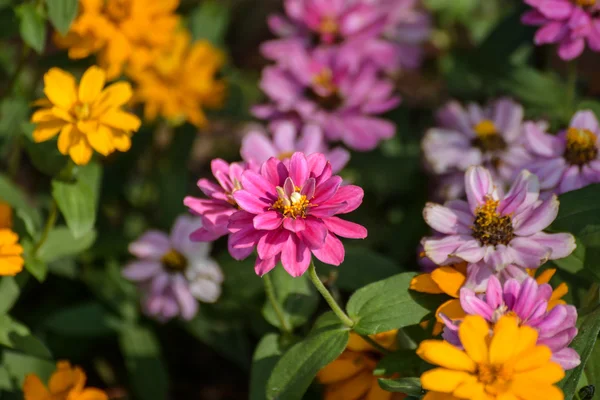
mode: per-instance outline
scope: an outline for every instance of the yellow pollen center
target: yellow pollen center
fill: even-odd
[[[582,7],[591,7],[595,5],[596,4],[596,0],[574,0],[575,4],[576,4]]]
[[[485,204],[478,207],[475,211],[475,217],[474,224],[472,228],[473,236],[484,246],[490,245],[495,246],[499,244],[507,245],[513,239],[514,235],[511,217],[507,215],[503,216],[497,212],[499,201],[491,198],[487,198]]]
[[[331,69],[327,68],[323,68],[320,73],[316,74],[313,78],[313,83],[317,86],[321,87],[326,90],[330,92],[336,92],[337,88],[333,82],[333,75]]]
[[[566,140],[566,147],[564,157],[570,164],[580,166],[588,163],[598,157],[597,137],[594,133],[586,129],[572,128],[567,129]]]
[[[73,109],[77,120],[87,120],[90,116],[91,112],[89,104],[85,103],[79,103],[75,105]]]
[[[183,272],[187,267],[188,262],[185,256],[184,256],[175,249],[172,249],[162,257],[161,261],[165,269],[169,272],[174,273],[179,272]]]
[[[493,135],[497,134],[497,130],[495,125],[493,121],[485,119],[484,119],[474,126],[474,130],[477,136],[482,137]]]
[[[232,191],[226,194],[227,196],[227,202],[239,209],[241,209],[240,208],[234,198],[233,195],[236,191],[243,189],[242,188],[241,182],[236,178],[234,178],[233,181],[233,187]]]
[[[328,34],[333,35],[337,33],[339,28],[339,27],[335,19],[331,17],[330,17],[325,16],[321,21],[319,27],[319,31],[323,34]]]
[[[509,382],[512,378],[514,372],[511,366],[504,364],[500,365],[478,364],[477,373],[479,382],[483,383],[486,387],[486,391],[493,393],[503,392]]]
[[[472,128],[476,136],[472,141],[472,145],[479,148],[481,151],[486,152],[506,149],[506,143],[501,135],[500,135],[498,130],[493,121],[485,119],[478,123]]]
[[[283,152],[278,155],[278,159],[281,160],[290,159],[293,154],[292,150],[287,152]]]
[[[285,192],[283,188],[278,186],[276,189],[278,193],[278,198],[272,206],[271,208],[282,213],[286,217],[290,217],[295,219],[299,217],[304,218],[306,217],[306,210],[310,203],[306,196],[300,193],[300,188],[296,187],[294,192],[288,196]]]

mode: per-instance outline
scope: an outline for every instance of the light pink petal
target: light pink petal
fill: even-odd
[[[278,124],[273,135],[273,141],[277,148],[278,152],[290,152],[298,149],[295,148],[295,144],[297,133],[296,128],[292,122],[288,121],[285,121],[279,124]]]
[[[566,38],[561,41],[559,45],[558,52],[559,56],[564,60],[571,60],[576,58],[582,54],[585,47],[585,43],[584,38]]]
[[[179,305],[181,317],[185,320],[191,320],[195,316],[198,311],[198,303],[191,293],[189,289],[188,284],[184,277],[179,275],[174,278],[172,285],[172,289]]]
[[[309,266],[311,258],[311,253],[308,247],[297,236],[292,234],[288,238],[285,249],[281,254],[281,261],[284,268],[291,276],[298,277],[304,274]]]
[[[481,260],[484,256],[486,252],[486,248],[481,245],[477,239],[471,239],[457,248],[451,255],[451,256],[460,258],[470,263],[475,263]]]
[[[301,218],[296,218],[296,219],[287,217],[289,218],[284,218],[283,225],[284,228],[292,232],[300,232],[302,231],[306,228],[305,219]]]
[[[326,238],[324,245],[320,249],[312,251],[316,258],[322,262],[328,264],[337,266],[341,264],[344,260],[345,252],[342,242],[333,234],[329,233]]]
[[[550,248],[552,251],[549,258],[553,260],[567,257],[575,250],[576,244],[574,236],[569,233],[555,233],[551,234],[543,232],[539,232],[527,238],[534,241],[546,248]]]
[[[480,166],[473,166],[468,168],[465,174],[465,183],[467,198],[471,210],[474,214],[476,208],[486,202],[486,197],[491,195],[494,189],[492,177],[488,170]]]
[[[470,236],[464,235],[463,236],[453,235],[440,238],[432,237],[427,237],[422,240],[422,244],[427,257],[431,259],[436,264],[441,265],[445,265],[451,255],[455,253],[456,250],[464,244],[474,239]]]
[[[147,280],[153,277],[158,273],[162,271],[162,263],[158,261],[133,261],[128,264],[122,271],[122,275],[126,278],[130,280],[138,282]]]
[[[437,204],[433,203],[427,203],[423,211],[423,216],[427,224],[436,231],[447,234],[468,234],[472,231],[469,225],[464,225],[464,221],[468,221],[472,224],[474,218],[472,215]]]
[[[128,248],[130,253],[139,258],[154,260],[160,260],[161,257],[170,250],[171,246],[168,236],[163,232],[155,230],[150,230],[145,233],[135,241],[131,243]]]
[[[490,276],[487,287],[486,294],[485,298],[487,303],[492,310],[495,310],[503,304],[503,289],[501,284],[499,280],[496,276]]]
[[[269,259],[264,260],[258,257],[256,258],[255,267],[255,273],[260,276],[262,276],[271,271],[276,265],[278,261],[278,257],[273,257]]]
[[[224,229],[223,232],[219,232],[208,230],[203,227],[195,231],[190,234],[190,240],[197,242],[209,242],[214,241],[220,237],[228,233],[227,230],[227,225],[224,225]]]
[[[568,29],[565,22],[559,21],[553,21],[546,24],[537,31],[534,38],[534,43],[537,45],[547,44],[552,43],[556,43],[563,39],[568,32]]]
[[[542,158],[526,166],[527,169],[538,177],[540,182],[540,188],[546,190],[555,188],[568,168],[569,167],[564,159],[561,155],[560,157],[549,159]]]
[[[243,189],[251,193],[261,199],[267,202],[273,201],[277,198],[277,194],[276,187],[261,175],[251,170],[246,170],[242,176],[242,185]]]
[[[517,265],[524,268],[536,268],[548,261],[552,251],[552,249],[541,244],[534,240],[534,239],[522,237],[518,237],[513,239],[508,246],[512,260]]]
[[[253,160],[259,163],[263,163],[271,157],[278,157],[278,152],[269,139],[263,132],[257,131],[253,131],[247,133],[242,140],[242,143],[240,152],[243,159],[247,161]]]
[[[271,206],[272,206],[273,202],[269,202],[264,198],[257,198],[257,196],[245,190],[239,190],[234,192],[233,196],[235,200],[239,207],[246,211],[250,213],[257,214],[261,214],[268,211]]]
[[[557,216],[559,208],[559,202],[557,197],[554,194],[549,200],[544,201],[531,212],[528,214],[526,219],[520,220],[513,220],[514,233],[520,236],[528,236],[541,231],[549,226]]]
[[[284,181],[288,176],[288,171],[283,162],[278,159],[273,157],[268,160],[262,165],[261,170],[261,175],[271,183],[274,187],[279,186],[283,186]]]
[[[259,257],[264,260],[269,259],[274,257],[278,254],[282,252],[284,246],[288,239],[290,232],[284,229],[280,229],[273,231],[269,232],[261,237],[258,242],[257,246],[257,250]]]
[[[345,185],[339,187],[336,193],[329,199],[328,203],[333,204],[345,202],[345,206],[336,213],[340,214],[345,214],[351,212],[355,210],[359,207],[362,202],[364,195],[363,189],[357,186],[353,185]]]
[[[531,151],[538,155],[550,158],[561,156],[564,151],[564,145],[558,137],[549,134],[543,131],[540,126],[536,123],[528,121],[524,123],[524,136],[527,145]]]
[[[334,176],[323,182],[317,186],[314,193],[314,196],[310,202],[319,205],[323,204],[332,198],[340,186],[342,182],[342,178],[339,176]]]
[[[593,133],[597,133],[599,129],[599,124],[597,119],[593,111],[589,110],[583,110],[577,112],[573,117],[570,122],[569,126],[574,128],[585,129],[589,130]]]
[[[306,157],[303,153],[298,152],[293,154],[290,160],[289,175],[293,181],[297,185],[303,185],[309,176],[309,168]]]
[[[359,239],[364,239],[367,235],[367,229],[363,227],[363,226],[353,222],[347,221],[337,217],[330,217],[323,219],[323,221],[328,230],[339,236],[346,238]]]
[[[574,5],[567,1],[561,0],[546,0],[539,3],[538,9],[546,18],[551,19],[558,20],[567,19],[571,14],[573,10]]]
[[[539,181],[536,175],[533,174],[526,170],[522,170],[513,183],[509,191],[502,201],[501,199],[497,210],[504,215],[517,214],[529,208],[538,200],[540,188]]]
[[[276,211],[267,211],[267,212],[256,215],[253,220],[253,225],[255,229],[262,230],[273,230],[278,229],[281,225],[283,221],[283,215]]]
[[[579,354],[575,350],[571,348],[564,348],[556,352],[553,352],[552,361],[556,362],[562,366],[564,370],[569,370],[574,368],[578,366],[581,362]]]
[[[461,288],[460,293],[460,302],[461,306],[467,314],[474,315],[479,315],[486,319],[486,320],[491,321],[495,310],[490,307],[486,302],[477,297],[476,293],[470,289],[466,288]]]
[[[574,164],[567,169],[563,175],[560,183],[558,189],[558,193],[560,194],[579,189],[587,185],[587,184],[579,167]]]

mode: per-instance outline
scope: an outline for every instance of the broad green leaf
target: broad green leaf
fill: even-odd
[[[25,265],[26,270],[40,282],[42,282],[46,279],[48,268],[46,263],[37,257],[34,251],[34,246],[29,239],[21,241],[24,253]]]
[[[390,376],[396,373],[399,373],[405,376],[414,373],[418,372],[418,368],[422,364],[422,360],[417,356],[415,350],[399,350],[392,353],[385,355],[379,362],[373,372],[374,375],[379,376]]]
[[[334,325],[328,317],[325,324],[318,324],[317,328],[313,330],[309,336],[289,349],[276,364],[267,384],[267,399],[271,400],[278,399],[294,400],[301,399],[320,369],[336,359],[344,351],[349,339],[349,329],[338,323]]]
[[[119,328],[117,317],[110,314],[100,303],[94,302],[79,304],[66,308],[62,308],[47,318],[44,322],[45,327],[53,332],[66,336],[85,336],[92,337],[109,335],[115,333],[115,330]]]
[[[93,229],[78,238],[74,237],[73,232],[64,226],[60,226],[50,231],[46,240],[39,249],[36,256],[42,261],[47,262],[52,262],[58,260],[63,257],[76,255],[88,249],[94,242],[96,238],[96,231]]]
[[[46,40],[46,29],[45,20],[40,7],[36,7],[33,3],[24,3],[14,9],[20,21],[20,34],[25,43],[26,43],[38,53],[42,53],[44,49]]]
[[[351,247],[346,249],[345,258],[342,267],[336,267],[332,270],[338,274],[338,276],[335,282],[336,286],[343,290],[354,291],[371,283],[384,279],[401,272],[401,268],[391,260],[367,248],[361,247]]]
[[[314,287],[310,281],[307,274],[295,278],[290,275],[280,266],[268,273],[272,280],[275,296],[282,310],[288,326],[296,327],[302,325],[307,322],[311,315],[315,312],[319,302],[319,298]],[[281,328],[276,314],[268,298],[263,308],[263,315],[267,321],[276,327]]]
[[[76,182],[65,182],[57,180],[52,180],[52,194],[58,205],[66,221],[69,228],[75,238],[80,238],[90,232],[94,226],[96,218],[96,213],[101,175],[101,169],[99,165],[95,163],[91,163],[84,167],[81,167]]]
[[[27,133],[27,137],[22,140],[25,148],[29,155],[29,159],[36,169],[49,176],[55,176],[69,163],[68,159],[59,152],[57,148],[56,143],[52,141],[48,141],[40,143],[35,143],[31,137],[31,133],[33,130],[33,125],[29,124],[24,124],[24,129]]]
[[[597,341],[585,367],[584,368],[586,377],[588,382],[597,386],[600,386],[600,345]]]
[[[17,300],[20,294],[20,286],[16,283],[15,278],[6,276],[8,277],[0,277],[0,314],[5,314],[10,310]]]
[[[141,326],[131,325],[121,331],[119,338],[119,343],[129,374],[130,383],[134,391],[138,398],[148,400],[162,400],[167,398],[168,386],[168,379],[167,372],[161,357],[160,347],[157,339],[150,329]]]
[[[27,198],[20,188],[13,184],[7,176],[0,174],[0,201],[6,202],[14,208],[14,214],[24,222],[28,232],[30,235],[34,235],[41,225],[41,216],[38,210],[30,206]]]
[[[357,333],[367,335],[379,333],[418,323],[435,307],[436,296],[409,290],[409,284],[415,273],[406,272],[369,285],[360,289],[351,296],[347,306],[348,315],[357,323],[353,328]]]
[[[585,247],[577,237],[576,240],[577,247],[569,256],[565,258],[551,261],[554,264],[564,270],[573,274],[577,274],[579,272],[584,269],[586,257],[586,249]]]
[[[221,2],[216,0],[203,1],[202,3],[192,14],[190,18],[190,28],[192,35],[195,40],[202,39],[208,40],[214,45],[222,45],[224,41],[224,37],[229,21],[229,9]]]
[[[2,362],[6,369],[11,380],[16,381],[18,387],[22,387],[25,377],[29,374],[35,374],[44,382],[46,382],[55,369],[55,363],[50,360],[9,350],[5,350],[3,353]]]
[[[0,391],[5,390],[10,392],[14,390],[15,390],[15,388],[8,371],[4,365],[0,365]]]
[[[590,225],[600,225],[600,202],[597,201],[600,197],[600,184],[593,184],[581,189],[565,193],[559,196],[560,203],[560,207],[558,215],[554,222],[552,223],[551,228],[555,231],[569,232],[577,236]]]
[[[26,119],[29,113],[29,106],[26,100],[20,97],[10,97],[0,101],[0,136],[17,136],[20,132],[19,126]]]
[[[48,12],[48,18],[55,28],[64,36],[68,32],[72,22],[76,16],[78,11],[78,6],[79,0],[46,0]]]
[[[577,385],[592,352],[600,330],[600,305],[596,310],[586,316],[579,329],[578,334],[570,345],[580,356],[581,362],[579,366],[566,372],[566,376],[559,384],[565,395],[566,400],[572,399],[577,388]]]
[[[423,393],[420,382],[420,378],[414,377],[405,377],[407,378],[388,379],[382,378],[378,379],[380,387],[387,391],[392,392],[397,392],[404,393],[411,396],[417,397],[421,397]]]
[[[250,400],[264,400],[266,395],[266,388],[267,382],[276,364],[281,357],[282,353],[280,346],[280,335],[273,333],[269,333],[262,338],[258,344],[253,355],[250,378]]]
[[[22,324],[14,320],[13,320],[9,315],[5,314],[0,316],[0,345],[10,347],[14,346],[12,338],[13,335],[24,336],[29,334],[29,329]]]

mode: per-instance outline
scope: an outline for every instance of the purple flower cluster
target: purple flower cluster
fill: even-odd
[[[269,122],[271,132],[278,132],[282,123],[293,124],[296,130],[304,132],[308,124],[313,131],[319,130],[322,143],[316,147],[327,155],[327,142],[342,142],[351,149],[362,151],[373,150],[381,140],[390,139],[395,133],[394,125],[379,116],[398,105],[401,100],[394,93],[394,84],[384,73],[401,68],[415,68],[420,64],[422,42],[428,38],[430,27],[428,15],[420,11],[417,0],[401,1],[376,0],[284,0],[285,15],[271,15],[268,25],[278,38],[262,44],[261,51],[266,58],[275,62],[263,70],[260,86],[268,98],[268,102],[253,108],[254,115]],[[262,148],[270,150],[268,143],[261,140]],[[246,151],[245,158],[254,157],[253,153]]]

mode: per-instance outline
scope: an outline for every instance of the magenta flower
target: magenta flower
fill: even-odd
[[[447,195],[455,195],[460,188],[463,172],[472,165],[483,165],[496,177],[507,183],[513,180],[522,165],[529,160],[529,155],[523,145],[522,137],[523,107],[509,99],[504,98],[496,101],[483,108],[476,104],[469,104],[465,109],[457,101],[452,101],[438,111],[437,118],[440,126],[428,130],[423,139],[422,145],[427,166],[434,174],[444,178],[442,189]]]
[[[344,259],[344,248],[338,236],[357,239],[366,237],[367,232],[365,228],[355,223],[343,220],[335,215],[348,213],[356,209],[362,203],[363,189],[353,185],[341,186],[342,178],[338,176],[332,176],[332,167],[323,154],[317,153],[307,156],[297,152],[291,156],[289,163],[285,163],[276,158],[271,158],[263,164],[260,173],[249,170],[245,171],[242,176],[243,189],[235,191],[233,195],[241,210],[232,217],[230,242],[232,247],[246,250],[255,246],[258,254],[255,266],[256,273],[262,276],[281,262],[285,270],[294,277],[300,276],[308,269],[312,254],[321,261],[328,264],[339,265]]]
[[[480,315],[488,321],[494,323],[498,321],[503,315],[511,315],[517,317],[521,325],[530,326],[538,331],[538,337],[537,344],[549,347],[553,354],[552,360],[561,365],[566,370],[574,368],[580,364],[579,354],[568,346],[576,335],[578,331],[576,327],[577,311],[574,306],[562,304],[551,304],[552,288],[549,284],[539,284],[531,277],[526,278],[522,283],[513,279],[508,279],[503,286],[497,277],[493,276],[489,279],[486,292],[480,295],[468,288],[464,287],[460,290],[460,302],[463,309],[468,315]],[[452,321],[448,318],[444,318],[446,326],[443,336],[449,342],[455,344],[461,343],[458,334],[458,323]]]
[[[585,187],[590,184],[600,182],[600,161],[599,152],[600,144],[598,140],[600,133],[598,121],[592,111],[587,110],[577,112],[570,121],[569,128],[555,136],[547,133],[539,126],[532,123],[525,123],[525,129],[526,145],[535,159],[525,166],[528,169],[539,177],[541,188],[559,194]]]
[[[377,68],[371,64],[364,64],[359,69],[351,70],[347,61],[340,57],[341,53],[336,50],[318,49],[310,53],[302,51],[293,52],[288,55],[293,61],[288,69],[275,66],[265,68],[260,85],[271,101],[269,105],[260,106],[260,116],[273,119],[283,116],[291,115],[306,123],[314,123],[322,128],[327,139],[331,141],[340,140],[353,149],[361,151],[373,150],[381,140],[391,138],[395,132],[394,124],[374,116],[394,108],[399,102],[399,98],[393,95],[394,86],[391,81],[380,78]]]
[[[152,230],[146,232],[140,238],[129,245],[129,252],[139,259],[131,262],[122,271],[123,276],[132,281],[136,282],[143,293],[142,308],[145,313],[163,322],[180,315],[185,320],[193,319],[198,310],[198,300],[207,303],[215,303],[220,296],[223,275],[217,263],[209,257],[210,245],[194,243],[189,239],[190,234],[202,226],[200,219],[187,216],[177,217],[170,236],[160,231]]]
[[[558,44],[558,55],[564,60],[571,60],[581,55],[584,50],[586,42],[593,51],[600,52],[600,4],[593,0],[525,0],[526,3],[535,9],[523,14],[522,21],[526,25],[541,26],[535,34],[535,45],[549,44],[554,43]]]
[[[299,130],[294,123],[288,121],[284,121],[279,124],[270,127],[273,133],[272,138],[260,127],[254,128],[246,133],[242,141],[241,154],[244,160],[260,165],[272,157],[288,161],[290,156],[295,152],[301,152],[307,155],[315,153],[324,153],[327,159],[331,163],[333,173],[339,172],[346,165],[349,160],[350,156],[349,152],[341,147],[337,147],[327,152],[327,146],[324,141],[322,130],[316,125],[312,124],[308,124],[303,127],[299,136]]]
[[[566,233],[547,234],[542,231],[557,217],[559,202],[555,195],[545,201],[539,199],[539,185],[537,177],[525,170],[520,173],[507,194],[503,195],[500,188],[495,185],[489,171],[481,166],[467,168],[465,182],[467,201],[459,200],[448,201],[443,205],[429,203],[424,207],[423,215],[429,226],[443,236],[425,237],[422,241],[426,255],[437,265],[446,265],[461,260],[471,263],[484,262],[497,271],[510,264],[514,264],[522,268],[537,268],[548,260],[566,257],[575,249],[575,241],[573,235]]]

